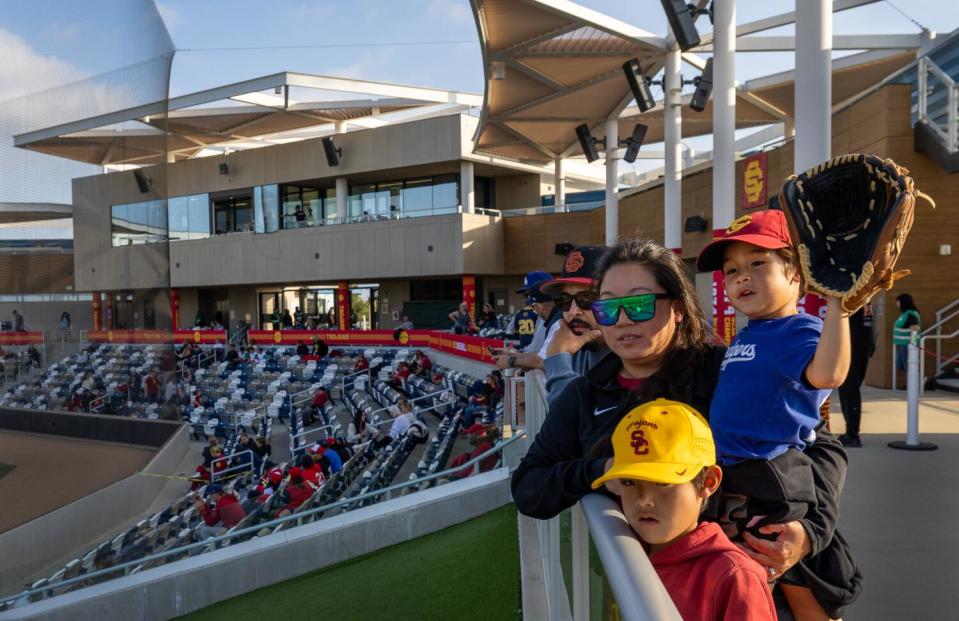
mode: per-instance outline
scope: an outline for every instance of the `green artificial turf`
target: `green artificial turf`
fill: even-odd
[[[406,542],[216,604],[181,618],[191,620],[268,621],[274,619],[289,621],[308,618],[348,620],[438,620],[461,619],[504,620],[521,618],[520,575],[516,509],[510,504],[462,524]]]
[[[1,479],[15,469],[17,467],[14,465],[0,463],[0,479]]]

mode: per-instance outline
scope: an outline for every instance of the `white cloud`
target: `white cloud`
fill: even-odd
[[[83,77],[82,73],[74,66],[54,56],[45,56],[32,49],[25,40],[13,33],[0,28],[0,58],[5,59],[0,65],[0,82],[3,86],[3,91],[0,96],[4,101],[24,95],[37,92],[74,81]]]
[[[471,22],[473,17],[467,0],[431,0],[429,8],[429,14],[438,16],[450,22],[457,23]]]

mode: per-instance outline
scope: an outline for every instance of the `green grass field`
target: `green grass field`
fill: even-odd
[[[0,463],[0,479],[1,479],[12,471],[17,467],[9,464]]]
[[[395,620],[505,620],[521,618],[520,574],[516,510],[512,503],[465,523],[401,544],[219,603],[182,618],[194,621],[226,620],[287,621],[309,618],[331,618],[337,621],[390,619]]]

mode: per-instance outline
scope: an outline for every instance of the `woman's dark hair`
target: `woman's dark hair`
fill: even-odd
[[[912,295],[907,293],[903,293],[896,297],[897,303],[898,301],[903,312],[911,310],[918,313],[919,311],[915,304]]]
[[[682,313],[683,319],[677,326],[674,338],[659,370],[643,382],[636,395],[643,401],[659,397],[665,397],[688,403],[691,398],[690,387],[700,359],[713,343],[715,338],[712,330],[701,309],[694,287],[686,273],[684,264],[677,254],[651,240],[634,238],[623,240],[609,250],[599,261],[594,278],[601,284],[608,270],[616,265],[635,264],[646,267]]]
[[[361,409],[358,409],[354,417],[354,426],[356,433],[364,433],[366,430],[366,412]]]

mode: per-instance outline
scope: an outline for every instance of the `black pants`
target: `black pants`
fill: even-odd
[[[846,424],[846,434],[858,437],[860,430],[862,403],[860,388],[865,376],[869,361],[869,344],[852,341],[851,356],[849,371],[845,380],[838,390],[842,411]]]

